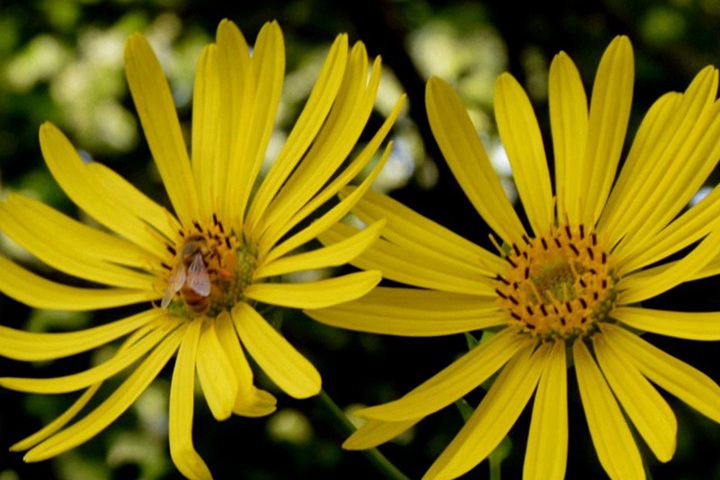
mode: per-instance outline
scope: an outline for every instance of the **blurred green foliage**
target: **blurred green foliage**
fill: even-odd
[[[408,92],[410,108],[394,129],[395,153],[377,185],[423,214],[486,246],[488,229],[474,213],[443,162],[429,132],[423,106],[425,79],[436,74],[457,86],[500,172],[509,175],[498,142],[492,115],[493,82],[499,72],[510,69],[534,100],[544,134],[548,138],[546,85],[548,65],[556,51],[566,50],[576,62],[589,88],[602,51],[615,34],[628,34],[634,44],[637,65],[633,129],[651,102],[665,91],[684,89],[696,71],[708,64],[720,64],[720,2],[709,0],[610,0],[533,2],[525,8],[511,1],[313,0],[234,2],[183,0],[1,0],[0,5],[0,180],[3,192],[23,192],[88,221],[59,190],[42,163],[37,138],[39,124],[54,121],[89,158],[106,163],[158,201],[165,200],[127,90],[123,72],[123,44],[129,34],[140,30],[150,40],[168,75],[184,127],[189,128],[195,60],[223,17],[235,21],[251,43],[263,22],[277,18],[286,37],[287,76],[275,144],[280,144],[301,107],[330,42],[340,31],[365,42],[371,55],[382,55],[387,71],[373,121],[379,122],[402,90]],[[0,390],[0,480],[105,479],[181,479],[170,461],[167,446],[168,372],[164,372],[133,408],[96,439],[51,461],[26,466],[18,453],[7,453],[8,446],[46,424],[71,403],[74,396],[31,396]],[[265,419],[233,418],[219,425],[202,402],[196,406],[195,443],[218,479],[377,478],[377,474],[359,453],[340,450],[343,437],[330,418],[313,399],[299,402],[280,394],[278,413]],[[382,337],[336,330],[315,323],[297,313],[286,311],[282,332],[321,370],[326,391],[344,408],[392,400],[433,374],[467,348],[464,336],[428,339]],[[667,465],[659,465],[646,448],[645,454],[654,478],[701,479],[720,478],[720,428],[671,398],[680,423],[677,457]],[[431,417],[383,450],[410,478],[418,478],[458,430],[463,418],[451,407]],[[0,299],[3,325],[41,331],[67,330],[119,318],[130,310],[85,315],[36,312],[4,297]],[[571,436],[568,478],[604,478],[592,448],[577,393],[570,380]],[[718,310],[720,295],[717,281],[709,280],[682,287],[654,301],[658,306],[688,310]],[[63,362],[33,366],[0,359],[0,375],[58,375],[80,370],[110,355],[110,347]],[[717,346],[656,338],[654,343],[720,380]],[[502,464],[504,478],[519,478],[529,422],[527,411],[511,433],[513,448]],[[3,252],[42,271],[42,267],[5,239],[1,239]],[[487,461],[466,478],[488,478]],[[275,391],[269,381],[260,376],[263,387]],[[474,406],[479,397],[474,394],[467,399]],[[44,271],[51,278],[60,278],[56,272]]]

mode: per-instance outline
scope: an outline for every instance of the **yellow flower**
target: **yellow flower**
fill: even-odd
[[[322,323],[363,331],[408,336],[436,336],[489,328],[494,334],[432,378],[396,401],[356,412],[370,420],[346,441],[346,448],[360,449],[384,443],[430,414],[456,401],[497,373],[490,389],[465,425],[424,476],[428,479],[454,479],[476,466],[499,444],[535,393],[523,478],[562,479],[565,473],[568,441],[567,370],[573,364],[585,413],[598,458],[611,479],[645,478],[642,460],[626,416],[659,460],[666,463],[676,450],[676,417],[650,381],[715,421],[720,421],[720,387],[707,376],[656,348],[637,334],[642,330],[675,337],[698,340],[720,340],[720,312],[689,313],[641,308],[639,303],[686,281],[718,272],[704,265],[720,250],[716,220],[720,211],[720,192],[718,188],[693,208],[683,210],[713,169],[720,154],[720,104],[715,101],[719,74],[710,66],[699,73],[685,93],[668,93],[654,104],[643,121],[616,180],[616,172],[627,128],[633,85],[633,56],[629,39],[620,36],[610,44],[598,68],[589,109],[580,77],[570,58],[562,52],[553,59],[549,76],[549,104],[555,165],[554,194],[539,127],[527,95],[512,76],[503,73],[497,80],[495,98],[496,119],[530,228],[526,228],[508,200],[457,94],[436,77],[427,84],[427,109],[433,132],[453,173],[479,214],[502,240],[496,255],[458,236],[387,197],[371,192],[353,209],[366,224],[387,218],[381,239],[352,263],[366,269],[380,269],[386,278],[421,288],[379,287],[361,299],[343,305],[307,312]],[[326,245],[352,237],[356,230],[342,223],[322,236]],[[678,261],[667,261],[668,257],[703,240]]]
[[[283,84],[285,60],[282,33],[275,21],[264,25],[251,52],[240,31],[229,21],[220,22],[216,43],[205,47],[198,63],[194,97],[190,162],[169,88],[156,57],[142,35],[130,36],[126,46],[126,74],[149,146],[176,215],[171,214],[100,163],[85,163],[61,131],[47,123],[40,128],[41,149],[50,171],[68,196],[82,209],[116,235],[86,226],[32,199],[10,194],[0,205],[0,229],[39,259],[65,273],[109,288],[84,288],[51,282],[0,256],[0,291],[37,309],[87,310],[150,302],[149,308],[128,318],[74,333],[38,334],[0,327],[0,354],[21,361],[57,360],[126,337],[113,358],[82,373],[49,379],[1,378],[0,385],[15,390],[45,394],[87,390],[69,410],[44,429],[13,446],[13,450],[28,450],[25,461],[37,461],[53,457],[90,439],[128,409],[177,351],[169,406],[169,440],[172,459],[187,478],[206,479],[212,476],[192,444],[193,388],[196,373],[213,417],[222,421],[231,415],[260,416],[274,412],[276,401],[271,394],[255,387],[246,351],[283,392],[301,399],[319,393],[322,381],[316,369],[257,313],[257,303],[297,308],[318,308],[358,298],[380,282],[380,272],[361,272],[330,279],[295,284],[277,281],[283,274],[344,264],[377,238],[383,221],[338,245],[301,252],[297,251],[344,216],[380,172],[388,150],[354,194],[336,203],[310,223],[304,221],[348,184],[373,158],[398,113],[401,101],[364,149],[342,169],[373,108],[381,71],[379,58],[370,68],[364,45],[348,46],[347,35],[340,35],[333,44],[304,109],[264,180],[255,186],[272,130]],[[106,379],[141,361],[123,383],[95,409],[68,427]]]

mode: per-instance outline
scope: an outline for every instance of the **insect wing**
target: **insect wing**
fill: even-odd
[[[202,255],[201,253],[195,254],[191,263],[188,268],[187,281],[188,286],[199,295],[203,296],[207,296],[210,294],[211,284]]]
[[[174,268],[172,272],[161,302],[161,308],[166,309],[172,300],[173,296],[181,289],[185,282],[186,278],[186,267],[181,263]]]

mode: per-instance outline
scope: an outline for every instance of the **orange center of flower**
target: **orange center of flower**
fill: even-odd
[[[615,299],[615,282],[608,253],[594,232],[588,231],[582,225],[574,226],[566,225],[554,229],[545,236],[532,239],[525,237],[523,245],[514,245],[503,255],[510,265],[503,276],[497,276],[500,284],[496,291],[499,305],[509,312],[512,322],[518,326],[522,332],[542,340],[561,339],[570,340],[591,335],[597,330],[597,323],[607,320]]]
[[[238,301],[242,300],[245,287],[251,282],[254,269],[256,265],[256,257],[248,247],[240,241],[234,232],[227,231],[223,224],[214,217],[212,225],[204,227],[197,222],[189,230],[181,230],[179,239],[175,246],[168,246],[168,250],[173,256],[172,265],[162,264],[168,272],[161,308],[166,308],[174,314],[191,318],[202,316],[214,317],[225,310],[230,310]]]

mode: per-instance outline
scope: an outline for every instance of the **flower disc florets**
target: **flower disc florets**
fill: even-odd
[[[616,294],[614,287],[616,282],[607,251],[600,243],[595,232],[589,231],[582,224],[577,226],[566,225],[552,230],[544,236],[532,239],[525,237],[522,245],[512,245],[504,256],[510,267],[497,279],[502,283],[497,290],[499,305],[509,311],[513,323],[517,324],[521,332],[545,340],[561,338],[569,341],[577,337],[587,337],[596,332],[598,322],[606,321],[613,306]]]
[[[175,246],[168,245],[168,251],[174,256],[172,265],[162,264],[169,271],[161,307],[167,308],[175,314],[191,318],[202,316],[215,317],[224,310],[230,310],[238,301],[242,301],[244,289],[252,280],[252,275],[256,265],[256,257],[250,248],[232,231],[227,231],[223,224],[214,215],[212,225],[204,227],[198,222],[193,222],[193,228],[179,231],[179,238]]]

